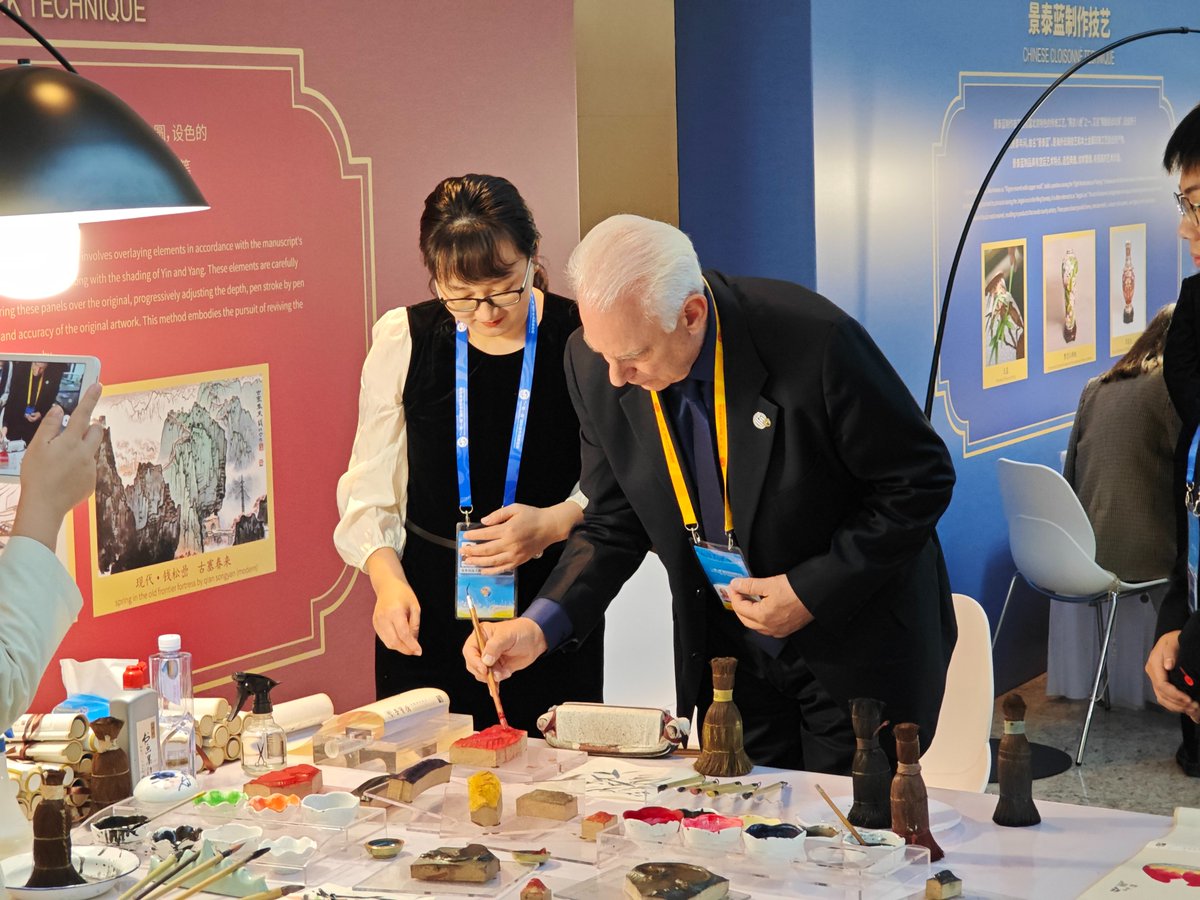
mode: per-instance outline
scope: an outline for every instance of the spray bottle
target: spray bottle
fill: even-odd
[[[246,672],[236,672],[232,678],[238,686],[238,697],[236,705],[231,711],[229,721],[237,716],[250,695],[254,695],[254,704],[251,712],[245,716],[241,738],[243,746],[242,768],[246,774],[254,777],[286,767],[286,736],[284,731],[275,721],[272,714],[273,707],[269,692],[279,683],[264,675]]]

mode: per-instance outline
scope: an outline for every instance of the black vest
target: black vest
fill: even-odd
[[[455,374],[455,334],[453,317],[435,300],[408,308],[413,352],[402,397],[407,419],[409,476],[407,518],[425,531],[453,540],[455,524],[460,521],[455,446],[454,388]],[[516,502],[544,508],[566,500],[578,481],[580,468],[578,421],[565,384],[563,357],[567,338],[580,325],[577,310],[572,301],[547,293],[539,326],[532,396],[517,486]],[[523,354],[520,350],[504,355],[489,355],[470,345],[468,352],[470,455],[474,521],[501,507]]]

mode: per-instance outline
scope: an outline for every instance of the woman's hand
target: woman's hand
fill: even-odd
[[[522,504],[513,504],[501,508],[484,517],[481,521],[482,527],[467,531],[463,537],[476,543],[463,546],[462,553],[465,561],[480,568],[485,575],[511,571],[528,560],[539,556],[549,545],[565,539],[571,528],[583,516],[579,505],[570,500],[551,507],[539,508]]]
[[[54,550],[63,519],[69,511],[92,494],[95,488],[98,451],[104,430],[90,419],[103,389],[97,383],[85,390],[66,428],[60,431],[64,411],[57,404],[52,407],[30,442],[23,460],[20,480],[22,489],[12,534],[32,537]]]
[[[419,656],[423,653],[418,641],[421,612],[419,600],[408,582],[396,553],[390,548],[379,548],[369,557],[365,567],[376,595],[376,601],[372,618],[374,630],[385,646],[406,655]]]

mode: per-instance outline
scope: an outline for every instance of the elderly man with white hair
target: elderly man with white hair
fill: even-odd
[[[591,502],[536,603],[517,621],[489,624],[483,653],[470,641],[463,647],[468,667],[481,680],[488,664],[501,679],[546,652],[568,650],[602,620],[607,605],[653,547],[668,571],[672,595],[678,713],[703,712],[714,699],[709,660],[720,655],[739,659],[734,698],[744,718],[746,751],[757,764],[848,774],[855,746],[848,701],[859,696],[883,700],[887,719],[918,723],[924,747],[932,739],[956,634],[949,583],[934,529],[949,501],[955,478],[947,450],[894,370],[859,324],[823,297],[791,283],[702,272],[690,239],[671,225],[625,214],[599,223],[576,248],[567,267],[579,302],[582,327],[570,340],[566,357],[567,382],[581,423],[582,487]]]

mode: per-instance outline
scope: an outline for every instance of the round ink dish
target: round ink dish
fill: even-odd
[[[373,858],[382,860],[397,857],[404,845],[404,840],[393,838],[379,838],[365,842],[364,847]]]

